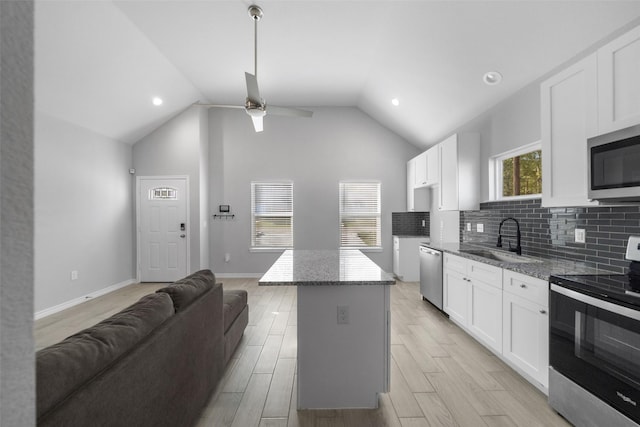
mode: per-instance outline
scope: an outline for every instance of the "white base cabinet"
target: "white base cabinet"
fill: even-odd
[[[449,254],[445,254],[443,270],[443,303],[444,311],[457,323],[486,345],[498,352],[502,350],[502,269],[489,265]]]
[[[549,338],[548,331],[548,282],[514,272],[505,270],[503,280],[504,285],[503,302],[503,330],[504,336],[502,353],[504,357],[544,387],[548,389],[548,368],[549,364],[548,349]]]
[[[503,332],[502,315],[502,288],[477,280],[471,280],[470,297],[470,305],[469,322],[468,326],[472,334],[486,345],[498,352],[502,351],[503,342],[502,337]]]
[[[464,275],[456,271],[445,269],[443,273],[443,310],[449,315],[451,319],[456,321],[461,326],[466,327],[468,324],[468,303],[469,285]]]
[[[445,253],[443,261],[443,309],[454,322],[516,369],[541,390],[548,389],[548,285],[546,281],[465,258]]]
[[[408,281],[412,282],[420,280],[419,259],[419,245],[424,242],[429,243],[429,236],[411,237],[393,236],[393,271],[395,276],[402,281]]]

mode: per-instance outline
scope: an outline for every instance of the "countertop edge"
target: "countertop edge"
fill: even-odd
[[[279,281],[258,282],[258,286],[330,286],[389,286],[397,284],[395,280],[385,280],[383,281],[355,281],[351,282],[347,281],[293,281],[289,282]]]
[[[580,274],[593,274],[599,270],[585,266],[573,261],[561,259],[552,259],[526,256],[537,261],[530,263],[513,263],[495,260],[449,248],[443,245],[433,244],[426,244],[426,247],[446,253],[497,267],[543,280],[548,282],[551,276],[555,275]],[[493,250],[485,246],[462,243],[458,244],[459,248]]]

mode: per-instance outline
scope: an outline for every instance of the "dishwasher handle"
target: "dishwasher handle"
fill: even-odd
[[[433,250],[429,248],[422,246],[419,247],[420,252],[425,253],[436,256],[440,256],[441,254],[441,252],[439,251]]]

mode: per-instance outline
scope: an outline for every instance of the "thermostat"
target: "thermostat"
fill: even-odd
[[[226,213],[230,212],[230,206],[228,205],[219,205],[219,212],[222,213]]]

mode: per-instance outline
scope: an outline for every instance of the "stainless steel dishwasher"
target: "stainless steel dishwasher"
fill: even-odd
[[[442,310],[443,306],[443,259],[442,252],[423,245],[419,245],[420,267],[420,292],[423,298]]]

